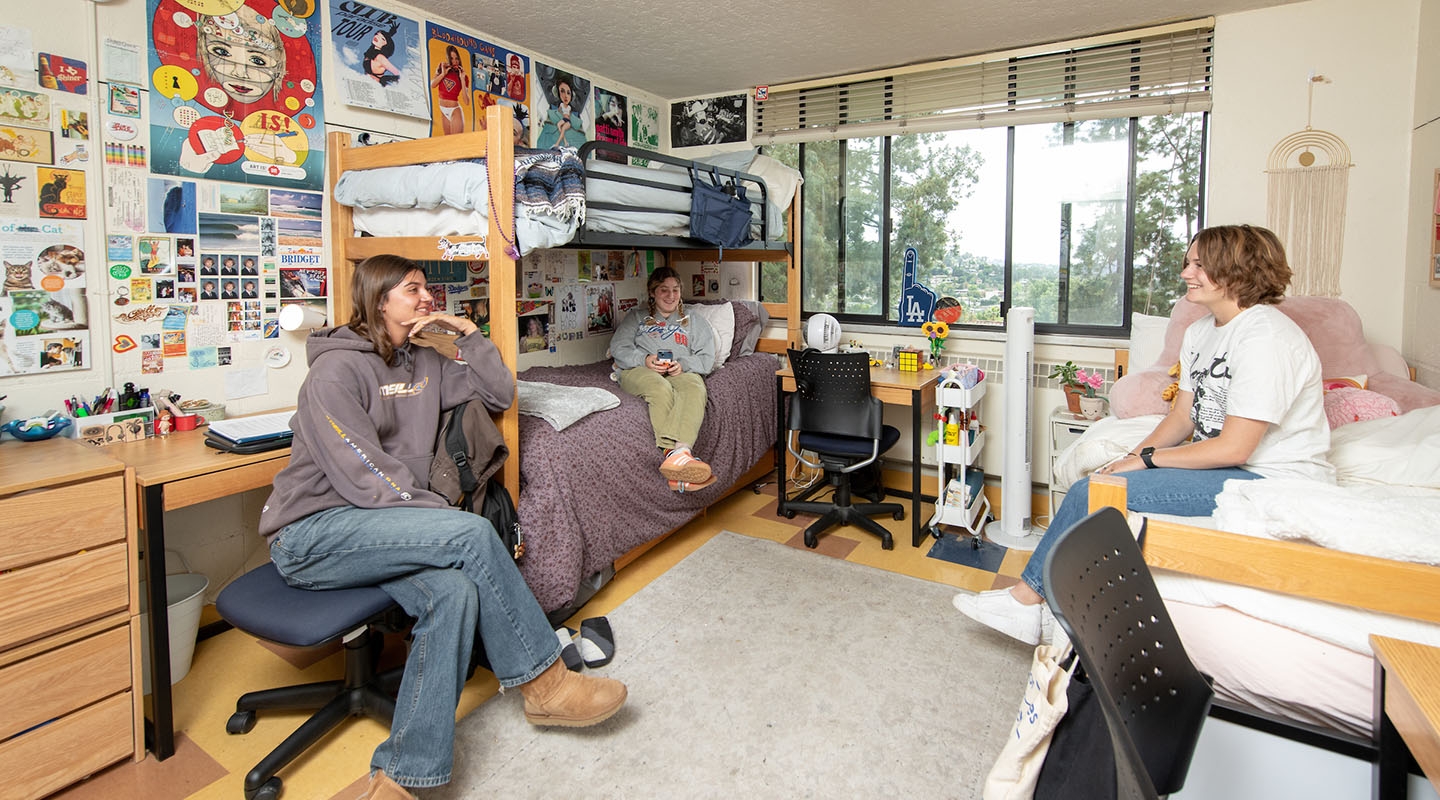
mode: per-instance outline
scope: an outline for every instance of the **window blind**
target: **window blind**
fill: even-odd
[[[930,131],[1138,116],[1210,109],[1214,19],[1205,19],[944,61],[770,87],[768,100],[756,104],[756,144],[816,141]]]

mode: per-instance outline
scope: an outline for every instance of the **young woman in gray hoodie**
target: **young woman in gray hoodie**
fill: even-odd
[[[361,262],[354,273],[351,323],[311,333],[307,343],[309,372],[299,391],[290,464],[278,474],[259,521],[276,567],[290,585],[309,590],[379,585],[416,621],[389,738],[375,749],[368,798],[410,798],[404,787],[429,787],[447,783],[451,777],[455,710],[475,645],[481,646],[501,686],[522,691],[526,719],[537,725],[588,726],[609,718],[624,704],[627,689],[618,681],[570,672],[559,659],[561,647],[542,610],[490,523],[482,516],[457,509],[426,487],[442,410],[476,399],[494,412],[509,407],[516,388],[495,347],[470,320],[434,309],[423,271],[412,261],[384,254]],[[462,360],[452,360],[411,339],[431,325],[461,334],[456,343]]]

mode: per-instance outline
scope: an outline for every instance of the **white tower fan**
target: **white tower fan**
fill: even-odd
[[[1033,530],[1031,518],[1032,470],[1031,456],[1032,450],[1031,409],[1033,374],[1035,308],[1029,307],[1012,307],[1007,314],[1006,341],[1004,350],[1003,451],[1000,517],[986,526],[986,535],[990,540],[1007,548],[1019,550],[1035,550],[1041,535]]]

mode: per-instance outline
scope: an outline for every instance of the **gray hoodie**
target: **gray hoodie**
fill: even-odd
[[[716,356],[715,336],[709,323],[698,314],[687,314],[683,322],[678,313],[668,316],[652,317],[644,302],[633,309],[618,324],[612,337],[610,349],[616,366],[621,369],[631,369],[644,365],[646,356],[664,349],[671,350],[673,358],[679,362],[683,371],[707,375],[713,370]]]
[[[345,326],[312,332],[307,341],[309,372],[300,389],[296,412],[290,423],[294,435],[289,465],[275,476],[272,492],[260,516],[259,531],[270,540],[286,525],[323,510],[347,505],[365,508],[408,507],[449,508],[446,499],[426,488],[442,411],[477,398],[492,412],[508,408],[515,396],[515,383],[494,345],[478,331],[455,340],[464,362],[451,361],[432,349],[409,343],[397,350],[397,367],[385,365],[370,342]]]

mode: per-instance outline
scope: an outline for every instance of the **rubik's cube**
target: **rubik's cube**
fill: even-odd
[[[904,349],[899,352],[897,364],[899,371],[906,371],[915,372],[919,370],[920,366],[920,351],[912,349]]]

